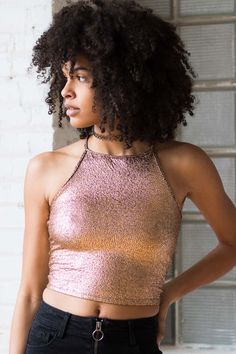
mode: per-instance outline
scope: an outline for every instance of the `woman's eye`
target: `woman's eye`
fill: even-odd
[[[88,81],[87,80],[87,78],[83,76],[79,76],[81,75],[75,77],[80,81],[81,77],[83,79],[82,82]],[[64,75],[63,74],[64,78],[64,79],[68,79],[68,77]]]
[[[80,81],[80,78],[84,79],[81,81],[84,82],[86,81],[86,77],[82,76],[76,76],[79,81]]]

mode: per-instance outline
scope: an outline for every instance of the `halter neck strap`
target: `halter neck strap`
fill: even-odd
[[[88,134],[85,140],[84,146],[85,150],[88,150],[94,153],[102,154],[104,155],[118,157],[119,157],[138,156],[136,157],[141,156],[148,154],[148,153],[152,153],[154,150],[154,143],[151,143],[151,144],[149,148],[149,149],[142,153],[135,155],[113,155],[100,153],[89,149],[88,146],[88,141],[90,134]]]

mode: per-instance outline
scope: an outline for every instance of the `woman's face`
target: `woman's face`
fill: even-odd
[[[61,94],[64,99],[64,104],[67,109],[66,113],[68,117],[69,115],[71,125],[76,128],[84,128],[98,124],[100,115],[99,107],[96,104],[96,112],[92,111],[93,102],[93,98],[96,90],[91,88],[93,79],[89,63],[85,56],[81,55],[78,55],[78,58],[74,67],[74,72],[71,78],[69,77],[70,62],[66,62],[62,67],[62,71],[67,80],[65,85],[61,92]]]

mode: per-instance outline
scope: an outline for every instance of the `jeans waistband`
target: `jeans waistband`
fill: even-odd
[[[56,318],[59,323],[60,321],[60,329],[58,335],[59,337],[63,337],[65,331],[69,322],[70,322],[70,325],[77,327],[79,326],[89,334],[93,333],[95,330],[94,336],[94,340],[101,340],[101,333],[114,333],[116,330],[122,337],[122,333],[127,334],[129,338],[129,342],[132,344],[136,344],[135,333],[137,330],[147,329],[151,332],[156,329],[157,323],[157,315],[149,317],[129,319],[112,319],[104,317],[92,316],[83,316],[75,315],[69,312],[64,311],[51,305],[47,303],[43,300],[41,300],[41,301],[38,313],[39,318],[40,316],[46,313],[50,316],[47,316],[47,321]]]
[[[118,326],[127,325],[128,322],[130,322],[137,326],[142,325],[140,326],[147,324],[156,324],[158,315],[157,314],[153,316],[147,317],[138,318],[130,319],[112,319],[104,317],[92,316],[81,316],[69,313],[53,306],[47,303],[43,300],[41,300],[41,302],[40,307],[50,313],[50,312],[53,313],[57,314],[63,318],[66,313],[70,314],[70,317],[72,321],[79,322],[84,322],[84,324],[88,323],[92,323],[98,319],[103,320],[104,325],[113,326]]]

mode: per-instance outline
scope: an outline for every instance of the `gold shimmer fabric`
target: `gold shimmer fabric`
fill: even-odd
[[[181,209],[161,167],[158,154],[151,145],[149,150],[141,154],[135,155],[112,155],[89,150],[87,137],[84,151],[71,176],[55,195],[51,204],[48,225],[50,248],[49,271],[47,288],[82,298],[120,305],[159,305],[160,295],[167,271],[171,263],[181,225],[182,217]]]

